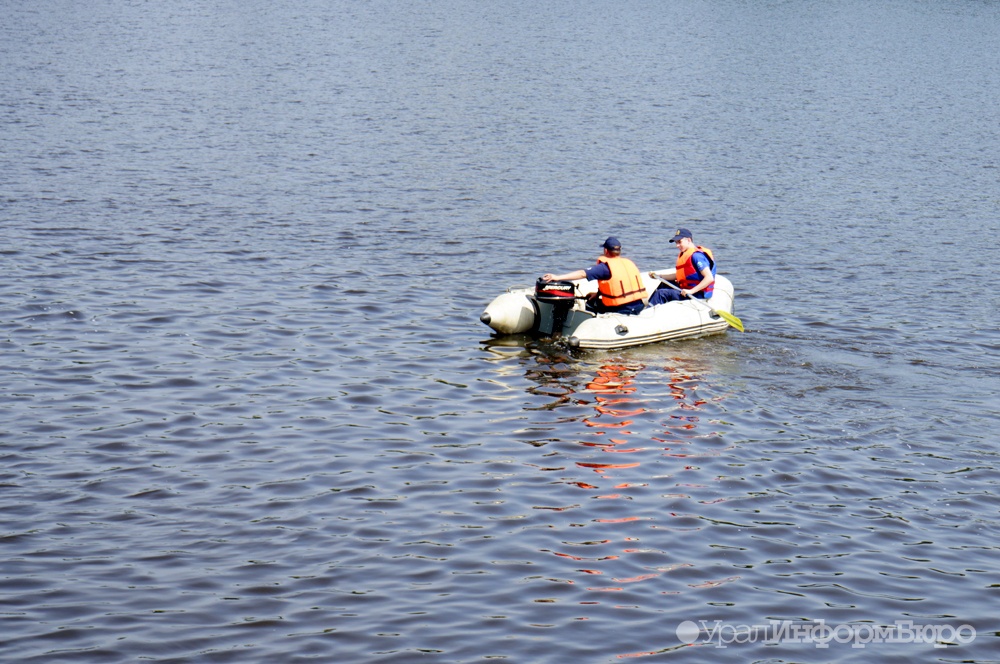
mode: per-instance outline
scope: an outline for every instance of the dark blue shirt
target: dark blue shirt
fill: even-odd
[[[586,277],[589,280],[609,280],[611,277],[611,270],[607,263],[601,262],[592,267],[585,269]]]
[[[702,252],[696,251],[691,258],[692,263],[698,274],[698,280],[703,279],[702,273],[704,269],[711,268],[711,263],[707,256]],[[702,291],[700,291],[694,295],[695,298],[702,299],[710,298],[712,296]]]
[[[702,252],[695,252],[691,258],[693,264],[699,276],[699,281],[701,278],[701,274],[705,268],[709,268],[711,264],[707,256]]]

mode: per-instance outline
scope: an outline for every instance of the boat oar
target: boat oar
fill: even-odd
[[[741,332],[745,331],[742,321],[738,317],[733,314],[711,307],[707,301],[693,297],[687,298],[701,304],[713,311],[725,320],[731,326]],[[657,275],[656,279],[677,291],[683,290],[676,285]]]

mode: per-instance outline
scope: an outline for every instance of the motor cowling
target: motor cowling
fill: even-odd
[[[572,281],[546,281],[540,278],[536,281],[535,290],[535,300],[552,306],[552,330],[540,329],[543,333],[549,333],[555,336],[561,336],[568,313],[574,304],[576,287]]]
[[[557,305],[561,303],[567,303],[571,305],[575,296],[575,284],[570,281],[546,281],[540,278],[536,281],[535,290],[535,296],[536,300],[547,303]]]

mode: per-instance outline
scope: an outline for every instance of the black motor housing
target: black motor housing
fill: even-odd
[[[546,281],[540,278],[536,281],[534,297],[537,301],[552,305],[552,327],[551,331],[539,330],[543,333],[547,332],[557,337],[562,334],[564,324],[568,313],[573,306],[575,298],[575,284],[570,281]]]
[[[536,281],[535,288],[535,299],[539,301],[551,304],[568,303],[571,305],[575,296],[575,284],[570,281],[546,281],[540,278]]]

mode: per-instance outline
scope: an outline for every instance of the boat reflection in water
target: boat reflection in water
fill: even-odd
[[[740,581],[729,565],[705,565],[705,550],[714,544],[704,531],[712,527],[714,518],[701,511],[739,496],[719,495],[719,457],[732,448],[720,431],[725,397],[699,377],[709,360],[677,358],[678,346],[664,346],[655,351],[623,352],[613,355],[575,357],[556,347],[526,342],[521,351],[498,362],[506,373],[514,363],[528,380],[526,412],[530,423],[521,430],[535,434],[527,441],[543,454],[534,461],[526,452],[522,462],[551,477],[547,494],[531,507],[558,515],[547,520],[551,544],[539,552],[572,563],[555,571],[549,564],[550,579],[575,586],[577,604],[660,612],[673,610],[665,595],[687,602],[686,595]],[[704,460],[712,460],[713,469],[703,468]],[[591,619],[594,615],[585,613],[578,619]],[[693,344],[683,350],[699,350]]]

